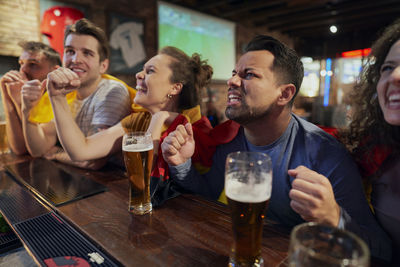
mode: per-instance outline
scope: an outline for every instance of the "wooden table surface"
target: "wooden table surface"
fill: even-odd
[[[89,171],[76,168],[69,168],[108,187],[108,191],[55,208],[65,219],[89,237],[124,266],[227,266],[232,238],[231,225],[228,207],[217,202],[209,201],[197,196],[189,195],[183,195],[168,201],[161,207],[153,210],[151,214],[139,216],[128,213],[128,181],[123,170],[112,166],[108,166],[100,171]],[[271,222],[266,222],[263,230],[262,253],[265,266],[287,266],[286,261],[289,242],[289,233],[278,225]],[[6,164],[30,160],[29,156],[19,157],[9,154],[1,156],[0,170]]]

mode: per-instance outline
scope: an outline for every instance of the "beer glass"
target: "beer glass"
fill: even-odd
[[[8,144],[6,132],[6,121],[0,121],[0,155],[9,152]]]
[[[140,215],[148,213],[152,210],[152,207],[150,199],[150,176],[152,167],[153,155],[153,141],[150,133],[142,132],[132,132],[124,135],[123,138],[123,146],[122,144],[125,165],[128,173],[130,191],[129,196],[129,211],[134,214],[138,214]]]
[[[263,266],[263,260],[261,256],[261,251],[263,220],[266,208],[270,199],[272,186],[272,173],[270,157],[266,153],[252,152],[235,152],[229,154],[226,161],[225,178],[225,192],[231,212],[233,235],[234,239],[229,260],[229,266]]]
[[[328,267],[365,267],[369,266],[369,250],[365,242],[354,234],[344,230],[311,222],[312,223],[304,223],[297,226],[292,230],[290,241],[289,254],[289,267],[315,267],[319,266]]]

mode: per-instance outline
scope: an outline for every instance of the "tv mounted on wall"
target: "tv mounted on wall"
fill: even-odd
[[[221,19],[185,8],[160,1],[158,4],[158,44],[159,49],[165,46],[174,46],[179,48],[189,55],[191,55],[196,52],[202,56],[202,59],[207,59],[209,64],[214,68],[213,80],[225,81],[230,77],[235,64],[235,24],[226,20]]]

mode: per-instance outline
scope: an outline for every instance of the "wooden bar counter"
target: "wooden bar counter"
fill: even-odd
[[[161,207],[154,209],[151,214],[143,215],[134,215],[128,212],[128,181],[124,169],[110,164],[98,171],[90,171],[61,164],[55,163],[65,170],[79,174],[106,186],[109,190],[56,207],[49,205],[49,209],[55,211],[73,227],[87,237],[102,251],[110,255],[119,265],[126,266],[227,266],[232,240],[231,222],[228,207],[218,202],[207,200],[199,196],[189,195],[182,195],[168,201]],[[289,231],[278,224],[265,220],[263,229],[262,252],[265,267],[272,266],[288,266],[287,259],[289,243]],[[0,155],[0,171],[4,171],[6,165],[24,162],[31,164],[35,161],[29,156],[16,157],[11,153]],[[386,262],[373,258],[370,267],[388,266]],[[30,214],[27,209],[23,214]],[[17,184],[13,186],[23,186]]]
[[[227,266],[232,238],[231,225],[228,207],[213,201],[209,201],[195,195],[182,195],[168,201],[161,207],[153,210],[151,214],[139,216],[128,213],[128,181],[123,169],[112,166],[107,166],[99,171],[89,171],[77,168],[66,167],[108,187],[108,191],[101,193],[57,207],[51,207],[74,227],[87,236],[103,250],[108,253],[124,266]],[[262,254],[265,266],[287,266],[286,262],[289,240],[289,233],[277,225],[266,221],[263,231],[263,243]],[[4,165],[31,160],[29,156],[17,157],[11,154],[1,155],[0,170],[4,170]]]

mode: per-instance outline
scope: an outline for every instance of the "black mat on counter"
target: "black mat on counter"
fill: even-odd
[[[0,253],[14,249],[24,243],[25,247],[41,266],[122,266],[86,236],[77,230],[61,217],[57,214],[48,206],[39,201],[40,198],[26,187],[12,178],[6,173],[0,170],[0,211],[10,225],[14,232],[10,232],[3,234],[0,233]]]
[[[111,266],[119,266],[120,264],[110,258],[111,257],[100,250],[72,227],[59,216],[53,212],[42,215],[13,225],[15,230],[38,261],[41,266],[100,266],[104,267]]]
[[[13,231],[10,231],[6,233],[0,233],[0,254],[2,254],[13,249],[17,248],[22,246],[22,244],[18,238]]]
[[[92,180],[80,174],[75,173],[71,170],[60,167],[60,165],[48,160],[39,158],[31,161],[14,164],[6,166],[6,170],[19,182],[51,205],[58,206],[80,199],[102,192],[106,191],[107,187]]]

